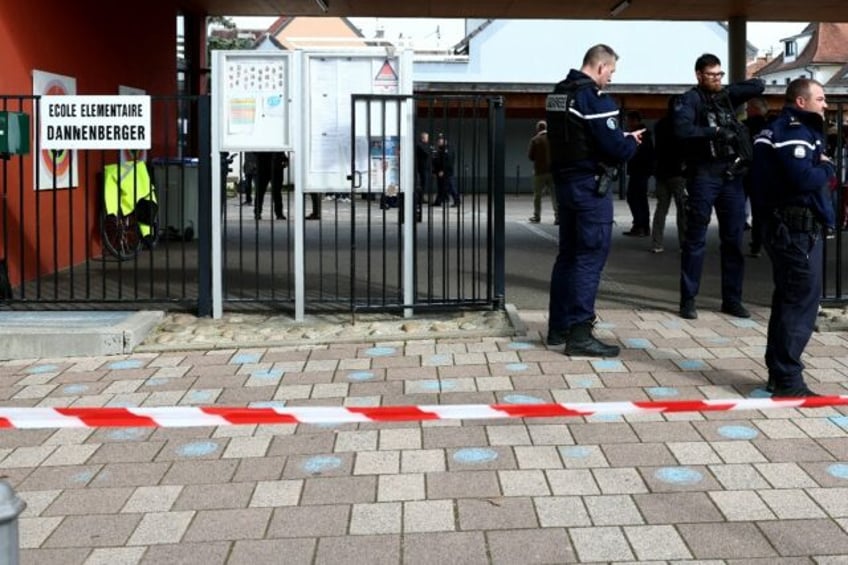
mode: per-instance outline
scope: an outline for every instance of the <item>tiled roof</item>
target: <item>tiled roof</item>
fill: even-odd
[[[803,68],[812,64],[843,64],[848,62],[848,23],[810,23],[797,37],[811,35],[810,39],[803,51],[796,56],[794,60],[786,62],[783,53],[755,72],[753,76],[761,76],[782,71]]]

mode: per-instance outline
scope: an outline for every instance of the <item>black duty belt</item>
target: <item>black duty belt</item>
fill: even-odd
[[[822,229],[822,225],[811,210],[809,208],[800,206],[786,206],[774,210],[775,217],[791,231],[796,232],[817,232]]]

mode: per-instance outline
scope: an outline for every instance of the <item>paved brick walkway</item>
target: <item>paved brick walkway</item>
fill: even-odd
[[[0,468],[28,506],[19,523],[24,564],[125,564],[146,563],[427,564],[620,562],[725,563],[848,563],[848,409],[825,409],[534,420],[446,421],[419,423],[151,429],[4,430],[0,435]],[[757,394],[764,381],[764,310],[752,320],[737,320],[702,310],[700,319],[689,323],[663,311],[602,310],[601,332],[625,348],[617,360],[570,359],[543,345],[544,313],[521,312],[528,336],[144,353],[121,357],[13,361],[0,364],[0,392],[4,406],[367,405],[718,398]],[[806,359],[811,387],[823,393],[848,394],[848,339],[841,333],[815,334]]]

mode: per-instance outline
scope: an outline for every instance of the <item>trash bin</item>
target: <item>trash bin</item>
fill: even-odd
[[[198,158],[158,158],[152,160],[154,184],[158,192],[160,211],[160,223],[165,231],[165,236],[189,241],[193,239],[198,221]]]

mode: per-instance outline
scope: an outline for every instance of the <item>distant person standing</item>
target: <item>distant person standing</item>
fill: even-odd
[[[550,194],[555,219],[554,224],[559,224],[556,194],[553,184],[553,179],[550,168],[550,152],[547,134],[547,123],[543,120],[536,123],[536,133],[530,140],[528,151],[528,157],[533,163],[534,170],[533,185],[533,216],[528,220],[532,223],[539,223],[541,219],[541,200],[544,193]]]
[[[271,186],[273,209],[276,219],[286,219],[283,210],[282,192],[284,179],[284,170],[289,164],[288,156],[283,152],[257,152],[255,155],[257,167],[256,178],[257,182],[256,189],[254,211],[255,219],[260,220],[262,216],[264,198],[269,182]]]
[[[752,177],[752,205],[765,221],[765,247],[772,263],[774,286],[768,327],[765,360],[768,370],[768,389],[776,397],[803,397],[818,396],[804,383],[802,354],[813,332],[821,296],[823,269],[823,244],[825,229],[835,227],[835,217],[830,190],[836,186],[836,166],[824,152],[824,116],[827,105],[822,84],[809,79],[795,79],[786,88],[786,104],[781,114],[755,138]]]
[[[626,125],[627,131],[644,131],[641,142],[638,147],[635,155],[628,161],[627,166],[628,181],[626,198],[633,220],[631,230],[622,233],[626,236],[637,237],[646,237],[650,235],[650,212],[648,200],[648,189],[649,179],[653,175],[654,161],[654,147],[650,132],[643,126],[641,114],[637,111],[629,111],[626,116]]]
[[[655,124],[654,132],[656,163],[655,170],[657,202],[651,232],[651,253],[660,253],[664,252],[664,234],[667,214],[672,200],[675,204],[679,249],[683,249],[683,239],[686,224],[685,201],[686,186],[684,157],[679,142],[675,139],[673,120],[671,114],[674,102],[673,96],[669,101],[668,113]]]
[[[453,207],[458,207],[460,202],[459,194],[455,185],[454,172],[455,157],[452,150],[449,149],[447,141],[443,134],[439,134],[437,142],[437,147],[433,161],[433,173],[435,174],[437,182],[437,195],[436,199],[433,203],[434,206],[440,206],[450,197],[453,202]]]
[[[434,150],[430,143],[428,131],[421,131],[415,149],[415,168],[419,194],[418,199],[419,205],[422,199],[422,195],[426,194],[429,202],[429,197],[432,173],[432,161]]]

